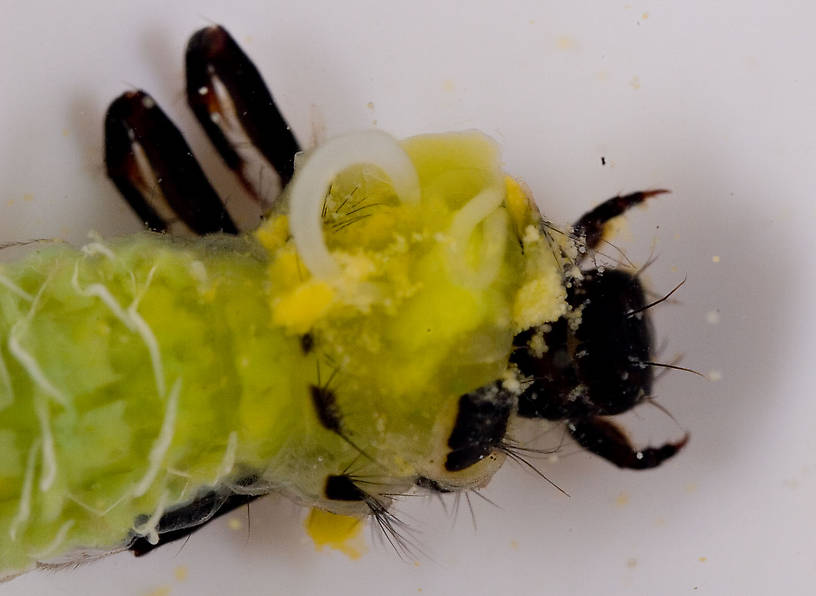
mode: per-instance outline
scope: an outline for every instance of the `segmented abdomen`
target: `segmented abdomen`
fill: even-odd
[[[227,482],[250,467],[273,464],[282,444],[280,426],[292,423],[288,386],[296,341],[271,328],[263,288],[266,259],[250,241],[219,239],[191,244],[147,234],[108,245],[93,242],[80,251],[62,246],[46,249],[0,271],[0,333],[2,338],[0,390],[0,568],[18,571],[77,547],[110,548],[135,535],[151,536],[163,511],[177,503],[192,499],[203,486]]]

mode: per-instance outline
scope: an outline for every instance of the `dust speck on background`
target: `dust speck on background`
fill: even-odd
[[[373,110],[375,106],[373,101],[369,101],[367,104],[368,109]]]
[[[718,370],[710,370],[707,376],[710,381],[715,382],[722,380],[722,372]]]
[[[442,87],[443,91],[448,92],[454,92],[456,88],[454,81],[451,79],[446,79],[443,83]]]
[[[30,193],[25,193],[23,196],[23,200],[29,202],[34,200],[34,195]]]
[[[642,21],[643,20],[646,20],[650,17],[649,12],[643,12],[641,16]]]
[[[692,493],[696,492],[698,487],[696,483],[689,483],[684,486],[686,493]]]
[[[640,80],[638,76],[633,76],[629,83],[629,84],[634,90],[638,90],[641,88],[641,84]]]
[[[228,520],[228,526],[231,530],[236,531],[241,530],[243,526],[242,521],[236,517],[233,517]]]
[[[628,505],[630,497],[625,491],[621,491],[616,498],[615,503],[616,506],[621,507]]]
[[[715,263],[719,263],[720,261],[720,256],[716,255],[712,256],[712,262]]]
[[[698,559],[699,562],[703,563],[707,562],[707,557],[705,556],[700,556]]]
[[[155,589],[145,594],[145,596],[169,596],[171,591],[170,586],[160,586]]]
[[[713,310],[706,313],[706,319],[707,323],[714,325],[720,323],[720,316],[719,311]]]
[[[515,551],[518,551],[519,549],[519,545],[518,541],[514,540],[511,540],[510,545],[511,549]]]
[[[629,557],[626,562],[626,566],[630,569],[636,568],[637,564],[637,559],[634,557]]]
[[[184,581],[189,576],[189,571],[187,567],[182,565],[175,568],[174,573],[176,580],[180,581]]]
[[[569,36],[559,36],[556,40],[556,45],[557,49],[564,51],[577,50],[579,47],[578,41]]]

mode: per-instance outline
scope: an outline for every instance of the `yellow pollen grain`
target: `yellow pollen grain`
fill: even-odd
[[[229,529],[236,531],[241,530],[243,526],[243,523],[238,519],[234,517],[229,519],[228,524]]]
[[[367,549],[362,533],[363,521],[359,518],[350,516],[334,514],[317,508],[312,508],[305,522],[307,532],[314,542],[317,551],[321,551],[326,547],[339,551],[352,559],[359,559]]]

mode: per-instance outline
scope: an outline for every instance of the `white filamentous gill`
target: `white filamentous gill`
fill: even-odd
[[[328,279],[337,277],[340,272],[325,243],[322,230],[322,203],[334,179],[344,170],[355,165],[374,165],[388,176],[398,198],[403,202],[414,203],[420,200],[420,188],[418,174],[407,154],[393,137],[381,131],[366,131],[337,137],[315,149],[297,171],[291,184],[290,197],[290,226],[298,254],[314,277]],[[502,186],[491,186],[475,196],[454,215],[450,231],[451,243],[448,260],[453,274],[463,285],[479,288],[488,286],[497,275],[506,244],[507,213],[503,210],[496,211],[505,197]],[[481,253],[481,267],[474,269],[467,265],[465,254],[468,240],[479,222],[484,222],[483,233],[485,237]]]
[[[291,184],[290,199],[290,227],[299,256],[314,277],[326,279],[338,276],[340,272],[337,264],[330,254],[323,238],[321,213],[323,201],[333,180],[344,170],[357,164],[371,164],[381,169],[389,178],[398,198],[404,202],[414,203],[420,200],[420,188],[418,175],[409,157],[393,137],[381,131],[367,131],[337,137],[318,147],[297,172]]]

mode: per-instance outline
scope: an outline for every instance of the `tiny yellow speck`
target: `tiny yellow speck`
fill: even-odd
[[[571,37],[567,36],[559,36],[556,41],[556,47],[560,50],[566,51],[578,49],[579,45],[575,39]]]
[[[414,566],[416,567],[420,567],[420,562],[418,561],[414,561]]]
[[[373,102],[371,101],[370,100],[367,104],[367,107],[371,110],[375,109],[373,108],[375,107]]]
[[[707,561],[707,557],[704,556],[700,556],[698,559],[699,562],[703,563]]]
[[[536,23],[535,19],[529,19],[528,24],[532,25]]]
[[[708,379],[713,382],[716,382],[722,380],[722,372],[718,370],[711,370],[708,374]]]
[[[510,545],[511,549],[516,551],[519,550],[519,545],[518,541],[515,540],[511,540]]]
[[[633,76],[629,83],[630,86],[635,90],[639,90],[641,86],[641,84],[640,80],[638,76]]]
[[[456,90],[455,83],[450,79],[446,79],[443,83],[443,90],[447,92],[452,92]]]
[[[629,502],[629,496],[626,492],[622,491],[617,497],[615,502],[616,506],[621,507],[626,506]]]
[[[13,199],[9,199],[6,201],[6,205],[8,206],[12,206],[15,204],[15,200]]]
[[[688,493],[692,493],[696,492],[697,488],[697,487],[696,483],[687,483],[685,487],[685,491]]]
[[[228,526],[231,530],[236,531],[241,530],[243,526],[243,524],[240,519],[233,517],[234,518],[230,518],[228,522]]]
[[[67,137],[68,136],[70,131],[69,130],[68,128],[63,128],[61,132],[63,137]]]
[[[26,201],[33,201],[34,199],[34,195],[30,193],[25,193],[23,196],[23,200]]]
[[[641,19],[645,20],[649,18],[649,12],[643,12],[641,16]]]
[[[636,567],[637,565],[637,559],[633,557],[630,557],[627,561],[626,563],[627,567],[631,569]]]
[[[719,263],[720,261],[720,256],[716,255],[712,256],[712,262],[715,263]]]
[[[187,567],[182,565],[175,568],[174,573],[175,579],[179,581],[183,581],[188,578],[189,572]]]
[[[170,586],[161,586],[144,595],[147,596],[169,596],[170,592]]]

